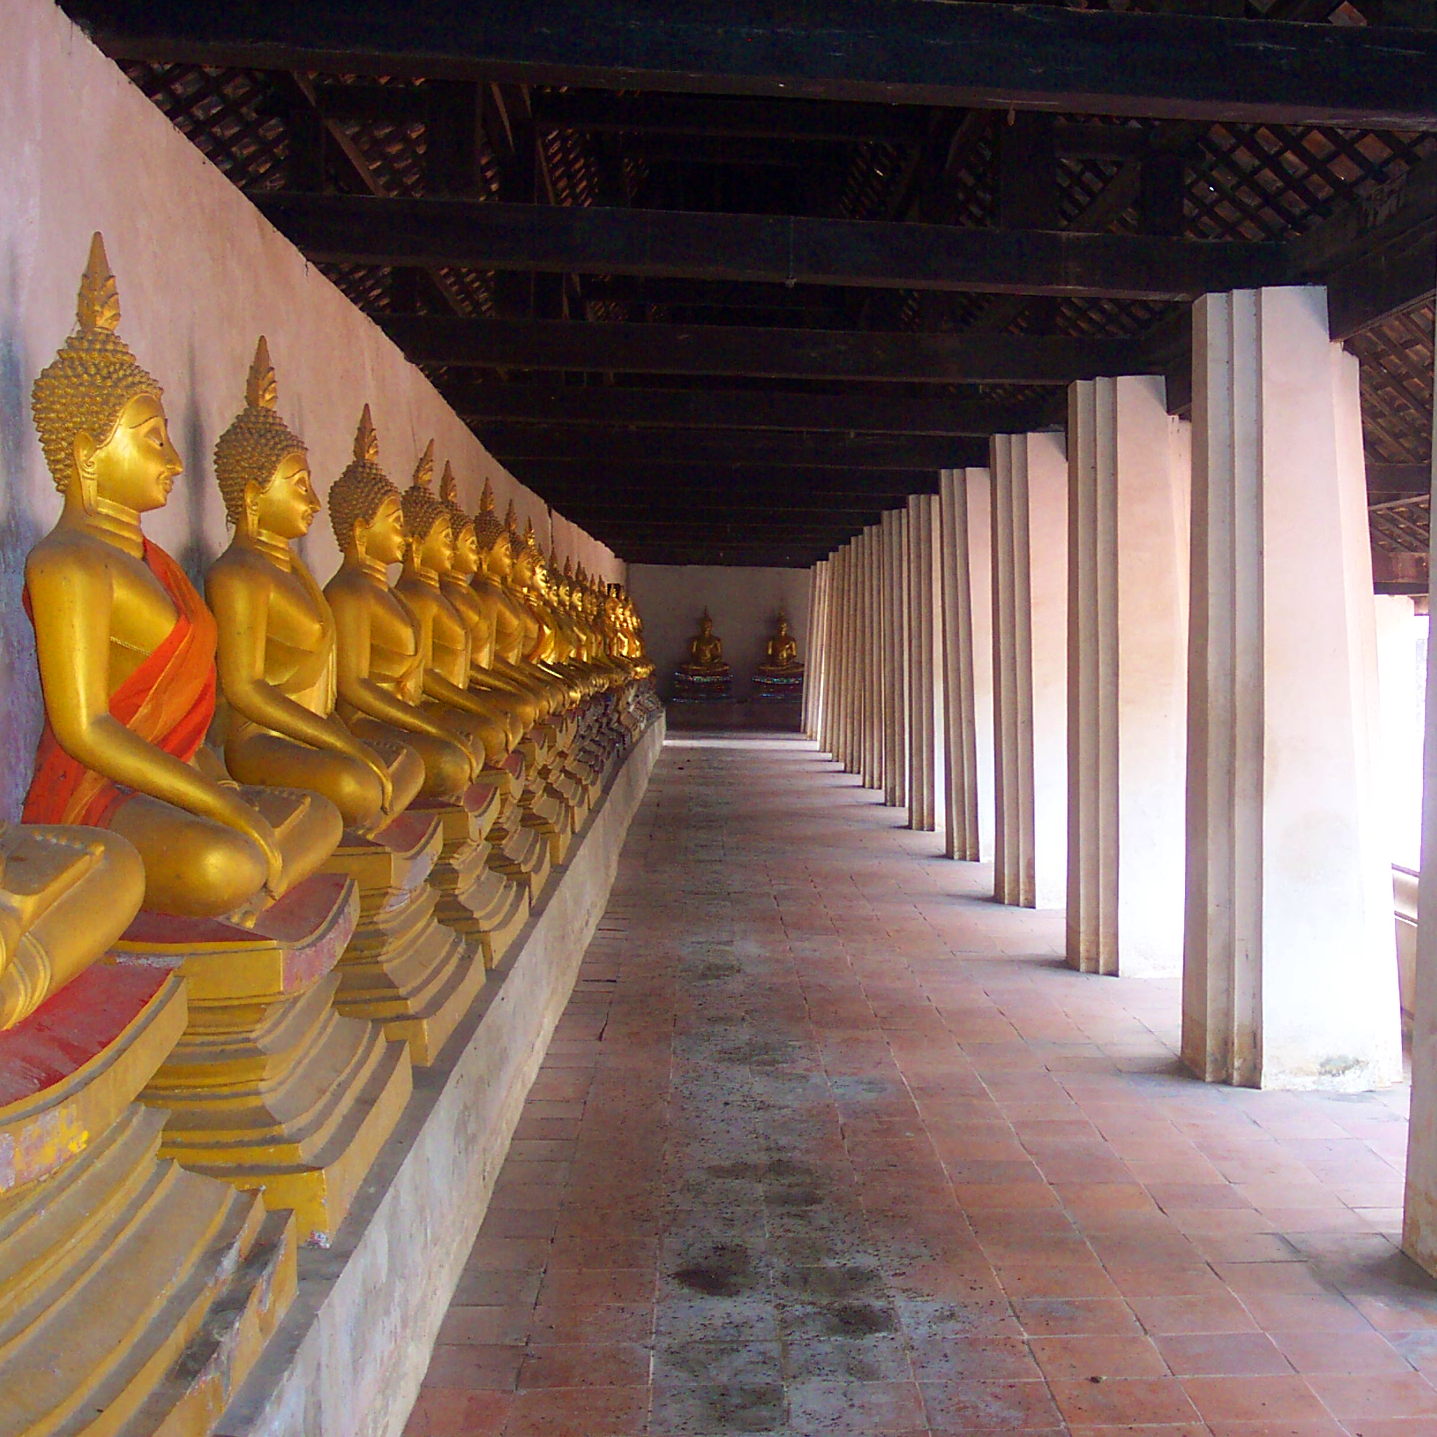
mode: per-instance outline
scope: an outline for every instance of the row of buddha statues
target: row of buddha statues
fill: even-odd
[[[97,234],[80,287],[76,329],[33,385],[33,416],[62,512],[26,560],[24,603],[33,624],[45,720],[21,823],[0,825],[0,1433],[207,1433],[294,1296],[297,1243],[329,1243],[410,1096],[413,1069],[433,1064],[510,948],[611,774],[657,714],[638,615],[623,590],[542,552],[533,532],[497,515],[488,485],[476,515],[461,508],[451,468],[434,487],[432,443],[403,493],[387,476],[366,405],[350,462],[327,493],[341,566],[322,587],[295,549],[321,510],[303,441],[282,419],[267,344],[260,338],[239,415],[214,445],[214,473],[234,535],[197,590],[178,563],[143,534],[142,517],[164,505],[181,470],[159,386],[120,337],[118,289]]]
[[[722,640],[714,633],[714,621],[706,608],[699,621],[699,632],[690,640],[687,661],[679,665],[673,675],[674,697],[681,701],[705,701],[726,700],[732,697],[732,668],[724,659]],[[790,630],[786,616],[781,611],[777,616],[774,630],[765,640],[763,661],[752,672],[753,697],[760,699],[795,699],[801,696],[804,667],[798,656],[797,643]]]

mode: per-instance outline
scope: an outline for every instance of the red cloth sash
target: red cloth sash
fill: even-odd
[[[177,618],[168,635],[110,697],[109,714],[140,737],[187,763],[200,748],[213,717],[216,699],[216,620],[177,563],[164,551],[145,540],[143,560],[176,606]],[[131,791],[74,759],[61,747],[47,719],[39,742],[34,776],[23,807],[22,821],[29,823],[67,823],[103,826]],[[34,622],[28,588],[24,595],[24,607]]]

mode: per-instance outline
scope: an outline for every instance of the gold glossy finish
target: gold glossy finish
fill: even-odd
[[[412,747],[378,738],[373,746],[358,739],[336,715],[337,628],[329,604],[292,544],[307,532],[320,506],[310,482],[304,443],[277,416],[277,385],[266,342],[261,337],[247,383],[245,408],[216,444],[216,475],[236,532],[233,542],[207,574],[207,591],[220,623],[219,676],[231,712],[225,752],[231,771],[248,782],[278,786],[301,784],[326,794],[340,808],[349,828],[326,869],[352,877],[359,887],[358,922],[339,962],[335,1008],[344,1015],[381,1022],[389,1038],[406,1041],[417,1065],[432,1062],[480,986],[458,936],[435,920],[439,895],[424,882],[440,851],[436,822],[395,823],[419,792],[426,772]]]
[[[328,503],[343,562],[323,591],[336,619],[338,713],[360,738],[405,743],[417,751],[425,767],[423,796],[451,800],[463,794],[483,764],[425,705],[424,674],[426,663],[412,617],[388,585],[388,569],[405,558],[406,536],[399,492],[378,464],[378,440],[366,404],[356,435],[354,459],[330,488]]]
[[[34,385],[33,407],[47,461],[65,502],[58,523],[27,557],[25,593],[34,624],[47,722],[25,811],[27,822],[93,822],[120,832],[139,849],[146,871],[146,907],[195,917],[258,909],[317,869],[339,840],[339,817],[326,801],[297,793],[249,795],[202,772],[195,762],[213,711],[215,625],[212,617],[177,564],[141,534],[141,515],[163,505],[182,466],[168,436],[160,386],[141,369],[118,335],[119,298],[99,235],[95,236],[77,307],[79,327]]]
[[[724,662],[722,641],[714,632],[714,622],[706,610],[700,619],[699,632],[689,643],[689,661],[680,666],[680,672],[701,676],[728,675],[731,671],[730,666]]]
[[[759,666],[757,671],[761,674],[794,678],[804,672],[804,665],[798,658],[797,644],[790,632],[786,617],[781,612],[777,619],[775,632],[767,642],[765,650],[765,662]]]
[[[144,1410],[147,1432],[207,1433],[234,1388],[243,1380],[295,1292],[295,1233],[289,1215],[266,1216],[259,1200],[158,1159],[163,1116],[136,1105],[136,1098],[180,1038],[186,1023],[185,986],[177,976],[95,962],[135,916],[145,888],[139,856],[121,837],[92,828],[0,828],[5,870],[0,880],[0,992],[7,1001],[0,1039],[0,1431],[27,1437],[118,1435]],[[115,1301],[115,1283],[125,1283],[133,1300]],[[38,1013],[30,999],[44,992]]]

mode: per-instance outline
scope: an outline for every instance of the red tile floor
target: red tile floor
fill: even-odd
[[[1193,1082],[1174,1063],[1179,1001],[1175,983],[1079,976],[1062,965],[1060,917],[994,906],[988,869],[951,862],[802,739],[683,735],[666,747],[625,849],[619,883],[534,1089],[437,1346],[407,1437],[677,1437],[681,1434],[1144,1434],[1148,1437],[1409,1437],[1437,1433],[1437,1287],[1397,1253],[1405,1092],[1336,1097],[1233,1090]]]

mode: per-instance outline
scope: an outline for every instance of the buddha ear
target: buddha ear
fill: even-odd
[[[72,442],[72,459],[78,482],[78,496],[85,513],[94,512],[98,484],[95,457],[102,447],[89,432],[83,430],[76,433]]]
[[[241,495],[241,506],[244,517],[253,524],[258,515],[260,494],[260,488],[257,482],[251,479],[246,481]]]

